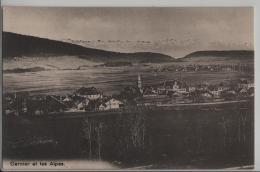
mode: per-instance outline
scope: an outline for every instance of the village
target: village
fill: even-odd
[[[190,86],[183,81],[179,80],[166,80],[160,84],[152,85],[143,85],[141,75],[138,75],[136,85],[124,87],[120,94],[108,96],[103,93],[100,89],[93,87],[82,87],[75,91],[74,93],[62,96],[60,95],[32,95],[28,92],[6,93],[4,96],[3,107],[5,115],[40,115],[49,114],[57,112],[76,112],[111,111],[121,111],[142,106],[148,107],[149,106],[158,106],[164,104],[181,104],[200,103],[229,101],[250,99],[254,97],[254,84],[245,79],[241,79],[223,82],[213,85],[206,82],[195,86]]]
[[[179,65],[175,65],[165,66],[161,68],[159,67],[154,69],[155,72],[167,72],[171,71],[176,72],[214,72],[226,71],[241,72],[254,72],[254,67],[253,69],[252,64],[243,64],[239,63],[237,64],[210,64],[206,65],[200,64],[193,64]]]

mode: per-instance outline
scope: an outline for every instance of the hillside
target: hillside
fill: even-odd
[[[167,55],[162,54],[158,53],[147,52],[125,53],[106,51],[98,49],[88,48],[70,43],[59,41],[52,40],[30,36],[23,35],[7,32],[3,32],[3,58],[7,59],[8,58],[12,59],[14,57],[33,57],[37,56],[46,57],[69,56],[76,56],[80,58],[92,61],[99,62],[123,61],[128,62],[160,62],[177,61],[177,60]]]
[[[229,51],[197,51],[187,55],[185,57],[181,58],[181,61],[194,62],[199,62],[218,61],[252,61],[254,58],[254,51],[246,50],[231,50]]]

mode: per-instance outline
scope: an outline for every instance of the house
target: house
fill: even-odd
[[[103,103],[99,106],[99,110],[105,110],[118,109],[122,108],[124,106],[123,102],[120,101],[115,99],[116,98],[113,98],[107,101],[108,102]]]
[[[73,100],[68,102],[64,101],[64,103],[69,104],[69,107],[71,108],[67,108],[67,110],[65,111],[70,112],[76,112],[85,111],[89,110],[89,104],[90,100],[87,98],[81,97],[77,97],[75,96],[71,99]]]
[[[229,88],[225,86],[219,86],[217,91],[222,92],[223,91],[227,91]]]
[[[247,93],[247,89],[244,88],[240,90],[240,93]]]
[[[252,87],[248,89],[248,92],[251,97],[255,96],[254,95],[254,88]]]
[[[237,98],[237,95],[235,91],[233,90],[229,90],[227,91],[222,91],[221,94],[221,98],[224,98],[226,100],[233,100]]]
[[[254,83],[249,83],[247,86],[248,89],[253,88],[254,88]]]
[[[151,86],[148,86],[144,88],[143,91],[143,97],[147,97],[156,96],[158,95],[157,90],[153,89],[155,88]]]
[[[254,87],[254,83],[251,82],[243,78],[241,79],[239,79],[238,82],[238,88],[243,88],[247,89],[252,88]]]
[[[246,88],[242,88],[239,92],[239,95],[244,97],[248,96],[248,90]]]
[[[157,91],[158,95],[165,95],[166,93],[166,89],[163,87],[161,86],[157,88]]]
[[[73,99],[69,96],[66,96],[63,100],[63,102],[71,102],[72,100]]]
[[[186,93],[187,93],[188,87],[186,83],[181,81],[174,80],[170,80],[168,81],[164,81],[163,83],[157,90],[159,94],[164,94],[170,92]]]
[[[85,97],[83,98],[88,98],[90,100],[95,100],[101,98],[102,98],[102,94],[101,91],[94,87],[82,87],[76,91],[75,94],[78,96]]]
[[[239,84],[239,88],[243,88],[247,89],[255,87],[254,86],[254,84],[252,83],[241,83],[243,84]]]
[[[213,96],[211,93],[207,92],[203,93],[200,95],[205,98],[212,98]]]
[[[217,90],[213,90],[209,92],[213,95],[214,98],[219,98],[221,94],[221,92]]]
[[[196,86],[196,89],[200,91],[203,91],[204,92],[209,90],[209,84],[205,82],[205,83],[200,84]]]
[[[171,95],[174,97],[182,97],[182,94],[178,92],[175,92]]]
[[[189,92],[192,92],[196,90],[196,88],[194,87],[189,87]]]
[[[180,88],[175,91],[182,94],[188,93],[186,88]]]
[[[177,81],[174,81],[172,85],[171,83],[170,81],[168,85],[172,87],[173,90],[176,90],[180,88],[181,87]],[[169,85],[170,83],[171,85]],[[168,86],[167,85],[167,87],[168,87]]]
[[[90,101],[86,98],[87,99],[85,99],[76,105],[78,111],[79,110],[86,110],[88,105]]]
[[[74,107],[76,104],[80,102],[78,99],[78,101],[74,101],[75,99],[76,98],[70,95],[66,95],[65,97],[62,97],[62,102],[68,106],[70,108]],[[82,100],[80,101],[82,101],[84,98],[82,98]]]

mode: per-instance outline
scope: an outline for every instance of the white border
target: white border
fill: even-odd
[[[220,6],[253,6],[255,14],[254,23],[255,39],[254,43],[255,47],[255,89],[256,87],[255,94],[255,127],[255,171],[260,169],[260,147],[256,145],[260,145],[260,124],[260,118],[258,115],[260,111],[260,107],[256,105],[260,102],[260,89],[258,88],[260,85],[260,78],[258,77],[260,74],[260,68],[257,67],[260,66],[260,59],[258,58],[259,54],[260,46],[259,42],[260,30],[260,1],[256,0],[209,0],[205,1],[199,0],[133,0],[129,1],[117,0],[94,0],[90,1],[82,0],[72,0],[74,1],[68,0],[2,0],[1,6],[44,6],[51,7],[49,6],[58,7],[58,6],[65,7],[124,7],[166,7],[183,6],[183,7],[187,6],[191,7],[192,6]]]
[[[254,6],[259,3],[255,0],[209,0],[205,1],[201,0],[133,0],[129,1],[125,0],[72,0],[74,1],[66,0],[2,0],[2,5],[5,6],[54,6],[81,7],[85,6],[92,7],[96,6],[99,7],[115,7],[130,6],[134,7],[147,6],[181,6]]]

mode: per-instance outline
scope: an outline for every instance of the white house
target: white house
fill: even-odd
[[[222,92],[215,90],[209,92],[216,98],[219,98],[220,97],[220,93]]]
[[[108,101],[104,103],[103,103],[99,106],[99,110],[105,110],[118,109],[122,107],[123,107],[123,102],[120,101],[113,98]]]

